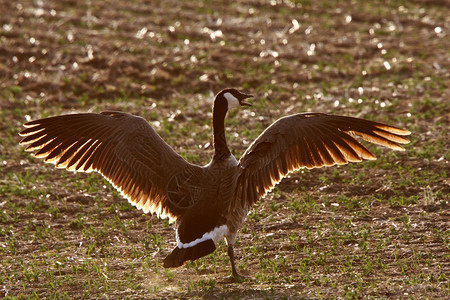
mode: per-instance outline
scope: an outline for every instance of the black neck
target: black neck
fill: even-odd
[[[224,159],[228,157],[231,153],[227,145],[224,122],[227,112],[228,108],[227,101],[220,95],[214,100],[213,111],[213,125],[214,147],[215,151],[214,155],[214,159]]]

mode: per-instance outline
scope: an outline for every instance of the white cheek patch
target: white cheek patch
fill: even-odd
[[[224,94],[224,96],[227,101],[228,105],[228,109],[229,109],[240,106],[240,104],[237,98],[230,93],[228,92]]]
[[[177,247],[181,249],[186,248],[192,247],[196,245],[209,239],[213,240],[214,244],[217,244],[224,237],[228,230],[228,229],[227,225],[222,225],[220,226],[215,228],[211,231],[206,233],[200,238],[188,243],[182,243],[179,238],[178,233],[177,231],[176,234]]]

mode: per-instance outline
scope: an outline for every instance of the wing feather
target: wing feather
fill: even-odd
[[[112,183],[131,203],[147,212],[157,213],[175,220],[181,213],[169,203],[166,189],[167,183],[175,173],[188,167],[194,167],[183,159],[168,146],[144,119],[120,112],[104,112],[100,114],[89,113],[66,115],[36,120],[24,124],[25,129],[19,133],[23,138],[20,144],[27,145],[26,150],[33,153],[37,157],[44,158],[44,162],[53,163],[57,167],[73,171],[86,172],[95,171],[100,173]]]
[[[405,150],[401,145],[409,143],[408,139],[402,136],[410,135],[409,131],[372,121],[357,118],[315,113],[306,113],[289,116],[279,119],[270,126],[250,145],[241,158],[239,162],[241,173],[238,178],[235,196],[236,202],[248,205],[252,205],[269,191],[285,176],[290,172],[303,167],[312,168],[357,162],[376,159],[375,155],[354,138],[359,137],[366,141],[396,150]]]

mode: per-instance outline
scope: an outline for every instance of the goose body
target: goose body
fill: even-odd
[[[216,95],[213,107],[213,123],[214,155],[209,165],[199,166],[187,162],[166,143],[143,118],[120,112],[89,113],[65,115],[36,120],[23,124],[26,128],[19,134],[23,137],[21,144],[27,145],[26,151],[36,151],[34,155],[60,168],[85,172],[97,171],[110,181],[132,204],[146,213],[151,212],[175,222],[176,246],[164,261],[164,267],[177,267],[183,265],[185,261],[197,259],[213,252],[218,242],[225,238],[231,263],[233,276],[239,277],[235,266],[233,247],[237,233],[252,206],[290,172],[303,167],[312,168],[375,159],[374,155],[354,138],[356,136],[373,143],[397,150],[404,150],[401,145],[410,142],[402,136],[409,135],[409,131],[364,119],[317,113],[296,114],[279,119],[267,128],[249,147],[238,162],[231,153],[226,143],[224,121],[228,109],[248,104],[244,100],[252,96],[233,89],[224,89]]]

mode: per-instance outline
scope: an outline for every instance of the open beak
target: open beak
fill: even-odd
[[[243,106],[251,106],[253,105],[249,103],[242,100],[249,98],[254,97],[253,95],[249,94],[247,94],[241,93],[243,97],[240,101],[240,105]]]

